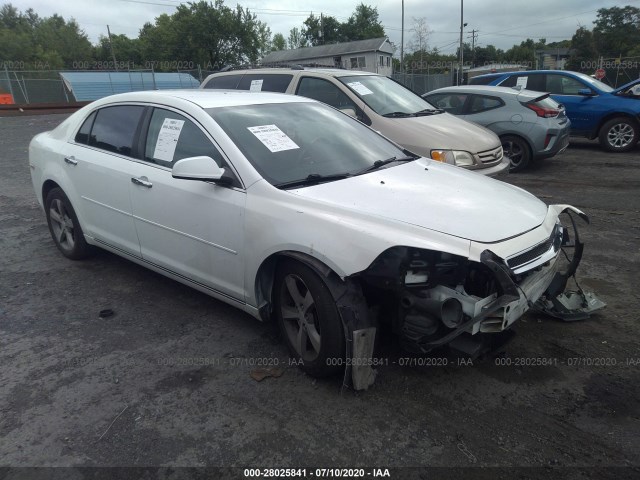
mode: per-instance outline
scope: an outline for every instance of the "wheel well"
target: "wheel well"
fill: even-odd
[[[266,321],[271,319],[271,309],[273,286],[276,271],[279,264],[286,259],[292,259],[310,267],[326,282],[328,287],[334,296],[338,287],[344,284],[339,276],[328,266],[316,258],[304,253],[295,251],[282,251],[273,254],[266,258],[259,267],[256,277],[255,284],[256,302],[258,306],[261,319]]]
[[[43,206],[45,202],[47,197],[47,196],[52,189],[56,188],[60,188],[58,184],[52,180],[48,180],[44,182],[42,189],[42,196]]]
[[[626,118],[630,120],[637,125],[639,124],[638,118],[634,118],[634,116],[627,113],[617,112],[606,115],[601,119],[594,133],[592,138],[598,137],[601,129],[605,123],[614,118],[618,117],[622,117]]]
[[[515,133],[506,133],[500,135],[499,138],[502,144],[502,142],[503,138],[508,136],[512,137],[516,137],[523,141],[527,147],[529,151],[529,155],[531,159],[533,156],[533,149],[531,145],[527,139],[520,135]]]

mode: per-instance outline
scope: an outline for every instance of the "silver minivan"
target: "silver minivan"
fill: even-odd
[[[485,128],[458,118],[434,106],[404,86],[385,76],[362,71],[294,67],[290,68],[237,70],[212,74],[205,79],[200,88],[279,92],[305,96],[328,104],[354,117],[408,150],[428,158],[466,168],[492,177],[509,169],[510,159],[504,155],[500,140],[494,133]]]

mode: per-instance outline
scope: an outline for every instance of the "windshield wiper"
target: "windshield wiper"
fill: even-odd
[[[392,112],[384,114],[381,116],[385,117],[398,118],[415,116],[413,115],[415,114],[406,112],[401,112],[397,111],[399,112]]]
[[[312,173],[303,179],[296,180],[274,184],[275,187],[283,189],[301,186],[313,185],[321,183],[333,181],[342,179],[352,176],[348,173],[340,173],[328,175],[324,175],[316,173]]]
[[[413,115],[418,116],[423,116],[439,114],[444,113],[444,111],[445,110],[436,108],[437,109],[425,109],[414,113]]]
[[[394,156],[384,160],[377,160],[370,166],[364,169],[353,174],[355,176],[370,172],[378,169],[388,164],[395,162],[405,162],[414,160],[419,157],[411,157],[409,156],[398,159],[398,158]]]

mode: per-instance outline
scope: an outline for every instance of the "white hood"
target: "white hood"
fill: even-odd
[[[547,207],[543,202],[524,190],[464,169],[424,159],[415,161],[351,178],[289,191],[294,194],[310,199],[371,215],[414,225],[476,242],[493,243],[516,236],[533,229],[542,224],[547,213]]]

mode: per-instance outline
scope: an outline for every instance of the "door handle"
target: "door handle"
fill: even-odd
[[[137,185],[142,186],[148,188],[152,188],[152,183],[147,180],[149,179],[145,176],[141,176],[143,177],[133,177],[131,178],[131,182]]]
[[[65,164],[66,163],[70,165],[75,166],[79,163],[78,162],[73,155],[68,157],[64,157]]]

